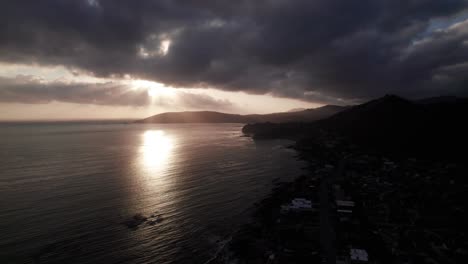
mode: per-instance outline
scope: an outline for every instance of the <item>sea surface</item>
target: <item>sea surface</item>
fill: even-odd
[[[166,124],[162,125],[118,124],[57,123],[53,124],[0,124],[0,263],[207,263],[240,225],[247,222],[256,203],[267,196],[278,181],[290,181],[301,174],[304,164],[295,158],[296,153],[287,147],[291,142],[277,140],[255,142],[250,138],[241,136],[241,124]],[[123,223],[132,219],[136,213],[153,219],[131,229]]]

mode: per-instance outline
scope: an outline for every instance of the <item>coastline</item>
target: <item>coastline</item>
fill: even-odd
[[[205,263],[265,263],[265,258],[268,262],[274,262],[277,257],[273,251],[268,248],[275,248],[278,232],[283,232],[286,230],[280,230],[276,227],[280,218],[283,218],[284,224],[289,225],[284,219],[281,212],[281,206],[297,196],[306,197],[316,202],[318,201],[320,177],[314,177],[313,172],[317,170],[320,166],[324,164],[311,160],[306,150],[298,146],[298,139],[289,138],[287,139],[295,142],[286,148],[294,149],[297,153],[296,159],[305,161],[306,167],[303,174],[290,182],[276,182],[269,195],[255,204],[250,217],[250,221],[244,224],[229,237],[227,243],[223,245],[216,255]],[[309,237],[304,240],[304,237],[299,238],[300,242],[307,241],[315,250],[311,252],[310,247],[305,247],[301,255],[296,252],[294,258],[309,259],[312,257],[319,261],[320,259],[319,226],[318,211],[316,210],[307,216],[304,220],[313,220],[311,227],[303,221],[303,225],[299,233],[309,228]],[[289,222],[296,222],[298,218],[303,217],[303,214],[295,214],[287,216]],[[328,166],[326,173],[331,172],[333,165],[327,164]]]
[[[306,162],[307,166],[302,175],[291,182],[278,184],[265,199],[258,203],[252,215],[252,221],[240,228],[212,263],[342,263],[350,263],[358,256],[370,263],[417,263],[422,259],[430,260],[434,263],[461,263],[468,259],[466,236],[467,232],[465,223],[468,219],[464,199],[467,183],[466,177],[467,165],[462,163],[443,161],[436,162],[422,158],[389,156],[359,147],[335,135],[323,133],[314,138],[296,140],[293,148],[299,153],[297,158]],[[305,199],[311,202],[313,210],[302,210],[284,213],[281,208],[295,199]],[[455,227],[457,232],[450,232]],[[442,216],[454,216],[448,218]]]

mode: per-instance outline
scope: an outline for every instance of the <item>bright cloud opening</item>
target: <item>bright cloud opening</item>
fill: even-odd
[[[164,56],[168,53],[171,43],[171,41],[169,40],[162,40],[160,44],[159,53]]]
[[[144,80],[133,80],[132,79],[131,84],[134,89],[146,89],[149,97],[150,96],[152,98],[160,96],[174,96],[176,92],[175,92],[174,88],[164,86],[163,84],[155,82]]]

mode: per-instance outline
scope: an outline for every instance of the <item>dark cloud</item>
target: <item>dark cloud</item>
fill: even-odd
[[[134,89],[129,85],[118,82],[96,83],[84,83],[64,82],[58,81],[48,82],[29,76],[18,76],[15,78],[8,78],[0,77],[0,102],[11,103],[43,104],[55,101],[60,102],[84,104],[119,106],[129,106],[138,107],[142,106],[155,105],[175,108],[206,109],[230,109],[235,106],[229,101],[214,98],[208,95],[183,91],[178,91],[172,96],[162,94],[154,97],[149,97],[147,89]]]
[[[468,61],[468,24],[454,16],[463,16],[468,4],[466,0],[364,0],[360,1],[338,0],[304,0],[216,1],[92,0],[73,1],[51,0],[37,1],[16,0],[3,2],[0,7],[0,60],[6,62],[37,63],[47,65],[63,65],[72,69],[84,70],[99,76],[130,74],[176,86],[197,87],[211,87],[259,94],[269,92],[276,95],[318,102],[347,102],[379,96],[385,93],[396,93],[407,96],[420,97],[444,94],[466,95],[467,77],[462,73]],[[167,55],[160,49],[163,40],[171,40]],[[450,19],[460,22],[457,26],[451,26]],[[437,22],[446,27],[437,29]]]
[[[121,84],[111,82],[105,83],[81,83],[55,82],[45,82],[39,79],[34,78],[30,76],[18,76],[15,78],[6,78],[0,77],[0,102],[10,102],[36,104],[48,103],[54,101],[85,104],[108,105],[140,106],[150,104],[150,99],[146,90],[132,90],[128,87]]]

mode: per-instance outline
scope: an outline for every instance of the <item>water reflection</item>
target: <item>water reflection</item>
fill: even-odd
[[[138,197],[138,207],[142,208],[147,207],[152,209],[151,213],[159,209],[153,207],[153,205],[163,203],[166,198],[167,200],[167,192],[171,187],[174,182],[174,179],[177,172],[177,166],[174,165],[176,155],[175,154],[175,137],[161,130],[147,130],[140,134],[141,140],[138,156],[138,177],[136,179],[139,186],[139,194],[146,194],[146,197]]]
[[[141,156],[144,166],[148,169],[152,170],[156,169],[160,170],[166,165],[170,158],[174,144],[173,143],[173,139],[165,134],[163,130],[148,130],[143,133],[142,137],[143,143],[141,147],[142,156]]]

